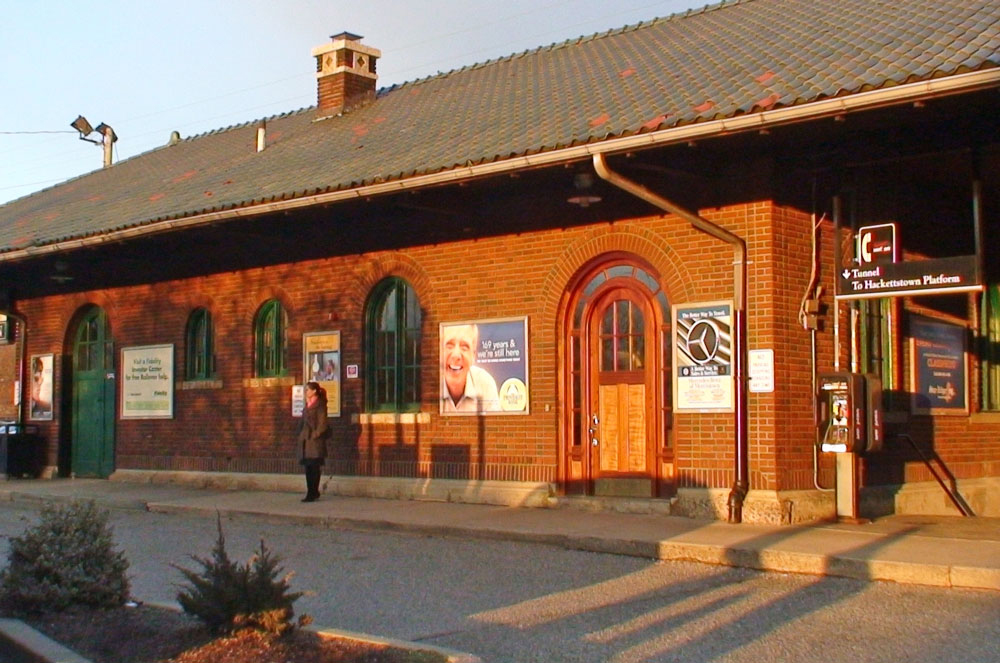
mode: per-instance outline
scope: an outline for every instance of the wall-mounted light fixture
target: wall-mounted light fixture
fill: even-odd
[[[574,186],[578,193],[568,198],[567,202],[577,205],[584,209],[592,204],[600,202],[602,198],[593,194],[590,190],[593,185],[594,181],[593,175],[587,172],[579,172],[574,175],[573,181]]]

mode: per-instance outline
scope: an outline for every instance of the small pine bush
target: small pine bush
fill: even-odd
[[[294,629],[292,604],[304,593],[289,591],[290,573],[281,578],[280,558],[273,555],[261,540],[259,552],[255,553],[246,564],[233,563],[225,548],[225,540],[220,517],[218,521],[218,537],[210,559],[190,556],[203,568],[198,572],[176,566],[189,583],[176,596],[185,613],[193,615],[216,632],[229,632],[249,628],[279,635]],[[297,622],[301,627],[312,620],[304,614]]]
[[[114,607],[124,604],[129,599],[130,583],[126,574],[129,564],[123,552],[114,550],[113,533],[108,521],[108,513],[97,509],[93,502],[78,502],[59,506],[48,504],[42,507],[40,522],[20,536],[11,538],[7,566],[0,574],[0,599],[6,608],[22,612],[62,611],[73,606]]]

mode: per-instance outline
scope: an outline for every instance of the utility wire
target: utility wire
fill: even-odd
[[[436,35],[434,37],[387,49],[384,53],[401,53],[417,48],[421,45],[505,23],[518,18],[563,5],[572,3],[568,0],[555,0],[526,11],[511,13],[494,20]],[[303,78],[305,74],[291,76],[227,92],[217,95],[127,118],[125,122],[157,116],[184,108],[217,101],[223,98],[282,83],[298,78]],[[435,60],[410,67],[405,67],[395,70],[396,75],[437,64],[473,56],[495,49],[498,45],[451,55],[446,59]],[[273,106],[277,102],[272,101],[252,108],[231,111],[223,115],[201,118],[195,121],[180,125],[189,126],[224,117],[230,117],[259,108]],[[75,131],[64,130],[60,131],[0,131],[0,135],[66,134],[75,134]],[[567,24],[563,29],[582,25],[618,16],[615,12]],[[630,8],[631,12],[647,10],[660,5],[663,0],[655,0]],[[132,135],[130,139],[142,143],[141,138],[162,133],[165,129],[154,129],[149,131]],[[521,40],[529,41],[545,37],[545,31],[522,36]],[[46,160],[51,157],[41,155],[40,160]],[[1,190],[15,187],[0,187]]]
[[[43,131],[0,131],[0,135],[23,135],[46,134],[73,134],[78,133],[75,131],[61,130]]]

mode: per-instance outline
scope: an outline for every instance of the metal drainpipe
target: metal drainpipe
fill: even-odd
[[[610,170],[603,153],[593,154],[594,169],[600,177],[611,184],[667,212],[683,218],[695,228],[731,245],[734,253],[734,322],[736,327],[734,361],[734,373],[736,384],[735,425],[736,429],[735,450],[735,480],[727,501],[729,523],[741,523],[743,504],[749,488],[748,471],[748,390],[745,372],[747,363],[747,335],[746,302],[747,278],[746,243],[742,238],[682,207],[650,191],[644,187]]]

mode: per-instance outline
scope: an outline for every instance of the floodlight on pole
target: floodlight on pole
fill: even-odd
[[[78,131],[80,135],[79,138],[95,144],[100,144],[100,142],[86,137],[94,132],[94,128],[90,124],[87,119],[80,115],[72,122],[70,126]]]
[[[99,124],[96,129],[89,123],[87,119],[80,115],[69,125],[79,132],[79,139],[98,145],[102,145],[104,149],[104,156],[103,165],[106,168],[112,165],[112,144],[118,140],[117,135],[111,127],[104,123]],[[87,137],[94,132],[101,134],[101,140],[97,140]]]

